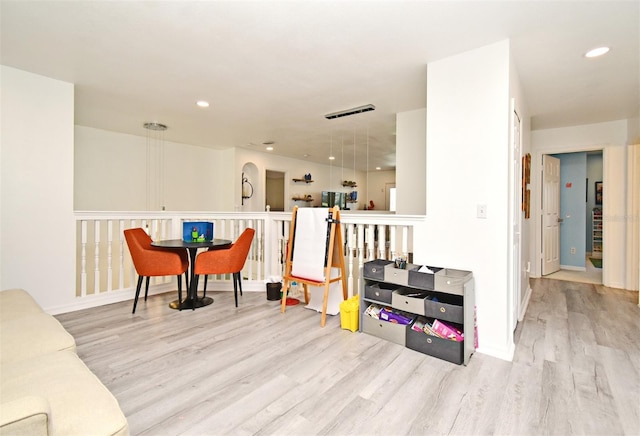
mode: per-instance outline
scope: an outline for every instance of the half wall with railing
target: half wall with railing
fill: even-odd
[[[182,238],[182,223],[192,221],[205,221],[214,222],[214,237],[235,241],[245,228],[253,228],[257,231],[243,271],[243,291],[265,291],[265,281],[279,279],[283,274],[291,217],[291,212],[164,212],[76,212],[77,245],[76,258],[76,298],[86,300],[84,306],[91,306],[89,300],[94,299],[97,306],[106,294],[111,294],[109,301],[121,301],[133,298],[136,282],[136,275],[122,231],[129,228],[141,227],[155,240]],[[341,225],[343,234],[347,285],[350,295],[358,294],[359,270],[366,261],[379,258],[392,259],[401,256],[410,258],[414,244],[414,226],[422,221],[423,217],[378,213],[345,212],[341,213]],[[151,280],[150,293],[165,292],[176,288],[175,277],[158,277]],[[232,277],[228,275],[209,276],[208,290],[232,290]]]

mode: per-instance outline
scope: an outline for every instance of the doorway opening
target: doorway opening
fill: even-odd
[[[285,203],[284,198],[285,200],[285,173],[280,171],[266,170],[265,181],[265,186],[266,190],[265,197],[265,211],[269,205],[269,211],[284,211]]]
[[[602,246],[604,242],[604,234],[602,226],[602,198],[603,158],[602,150],[597,151],[562,153],[544,155],[545,158],[552,157],[559,160],[559,179],[557,185],[542,184],[543,198],[553,197],[557,195],[559,211],[557,215],[558,231],[554,241],[543,240],[543,257],[547,257],[545,245],[557,244],[558,260],[555,268],[543,272],[543,276],[548,278],[588,283],[602,284]],[[547,191],[553,188],[558,192],[552,193]],[[596,191],[599,183],[600,191]],[[543,215],[548,211],[544,210]]]

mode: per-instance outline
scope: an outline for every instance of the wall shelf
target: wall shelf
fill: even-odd
[[[348,181],[343,181],[342,184],[343,187],[357,187],[357,183],[356,182]]]
[[[313,201],[313,198],[297,197],[292,197],[293,202],[294,201],[298,201],[311,202]]]
[[[294,178],[292,179],[295,183],[296,182],[313,183],[313,180],[300,179],[298,178]]]

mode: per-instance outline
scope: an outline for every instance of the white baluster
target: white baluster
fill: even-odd
[[[95,244],[94,261],[94,295],[97,295],[100,291],[100,221],[95,219],[94,224],[94,240]]]
[[[130,273],[130,286],[134,288],[135,290],[136,282],[136,275],[135,266],[132,260],[131,264]],[[131,223],[130,228],[134,228],[139,227],[136,223],[136,219],[132,219],[130,225]]]
[[[119,220],[119,229],[118,233],[119,241],[119,270],[118,274],[119,278],[119,289],[124,289],[124,230],[124,220]]]
[[[389,259],[394,260],[396,257],[397,250],[396,243],[397,243],[396,238],[396,232],[397,226],[395,225],[391,225],[390,228],[390,255]]]
[[[347,230],[346,234],[347,236],[347,249],[345,254],[348,259],[347,263],[348,273],[348,295],[350,299],[354,294],[354,281],[353,272],[354,244],[354,224],[349,224],[345,227]]]
[[[402,230],[402,253],[408,261],[408,227],[403,225]]]
[[[375,259],[375,225],[373,224],[368,224],[367,227],[367,260],[371,260]]]
[[[378,239],[377,243],[378,249],[378,258],[381,259],[386,259],[386,226],[384,225],[378,225]]]
[[[364,235],[364,224],[357,224],[357,239],[358,261],[358,266],[360,271],[363,267],[364,263],[365,250]]]
[[[108,234],[107,237],[108,242],[107,249],[107,291],[113,291],[113,278],[112,257],[112,253],[113,231],[113,221],[108,219],[107,224],[108,228],[107,229]]]
[[[81,297],[85,297],[87,293],[87,279],[86,264],[86,260],[87,252],[86,254],[87,236],[87,221],[83,220],[81,222],[81,286]]]

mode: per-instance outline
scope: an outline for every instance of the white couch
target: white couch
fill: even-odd
[[[5,435],[129,435],[127,421],[114,396],[89,369],[76,354],[75,340],[53,316],[46,314],[26,291],[19,289],[0,291],[0,434]]]

